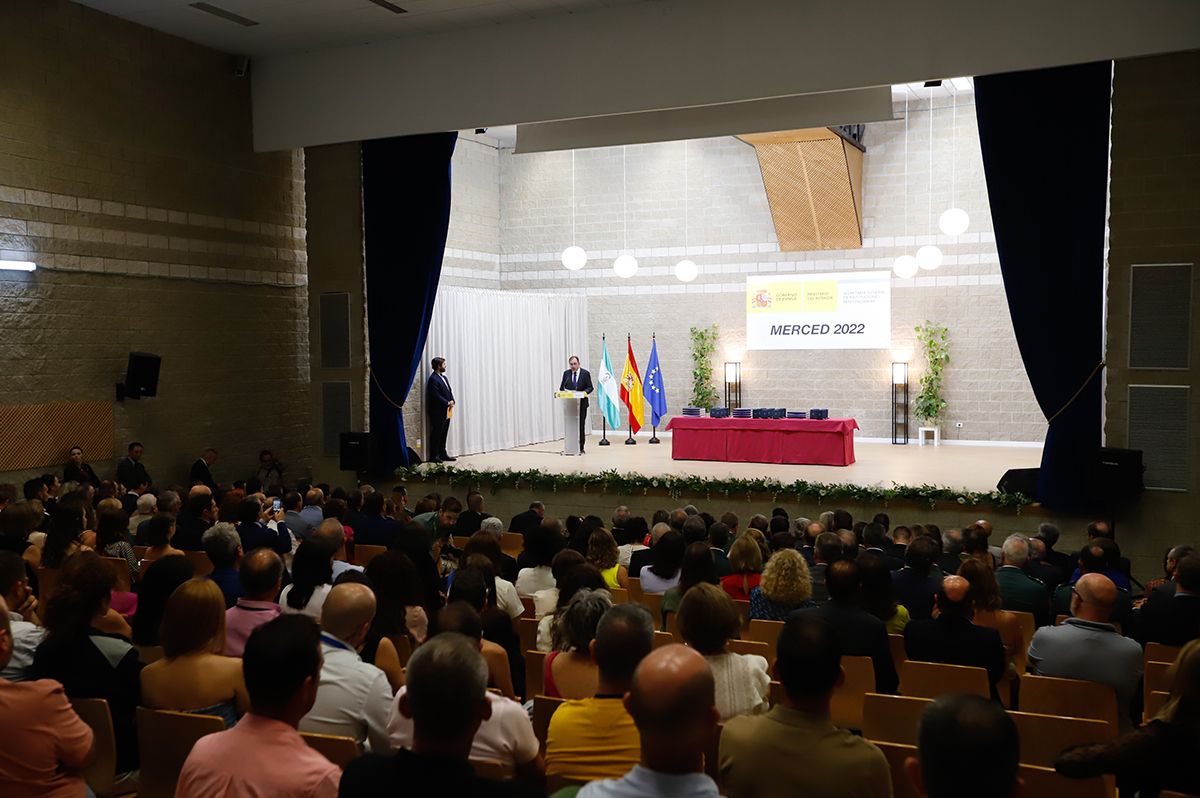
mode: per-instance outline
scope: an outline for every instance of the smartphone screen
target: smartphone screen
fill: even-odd
[[[274,498],[272,504],[273,508],[273,512],[277,513],[281,510],[282,506],[280,498]]]

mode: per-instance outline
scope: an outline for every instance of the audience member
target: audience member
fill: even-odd
[[[1116,603],[1112,616],[1114,622],[1129,626],[1133,618],[1131,597],[1129,591],[1120,587],[1119,583],[1112,579],[1113,576],[1123,576],[1110,567],[1115,545],[1106,538],[1098,538],[1093,540],[1080,551],[1078,562],[1080,575],[1090,573],[1099,573],[1109,577],[1118,588]],[[1079,576],[1073,576],[1068,582],[1055,589],[1052,600],[1052,615],[1069,614],[1073,595],[1074,585]]]
[[[524,685],[524,660],[519,651],[519,640],[516,646],[511,640],[514,636],[505,614],[496,612],[490,603],[495,597],[487,590],[487,583],[491,576],[491,572],[477,567],[470,567],[458,572],[459,578],[451,589],[447,606],[438,614],[437,625],[438,631],[446,631],[449,623],[455,631],[475,637],[474,628],[478,625],[481,642],[480,650],[489,666],[489,684],[507,698],[516,698],[518,684]],[[496,624],[489,630],[487,617],[500,622],[500,635],[496,635]],[[500,639],[489,636],[489,631]]]
[[[1083,564],[1084,554],[1089,548],[1098,547],[1103,553],[1104,567],[1102,573],[1110,578],[1119,589],[1131,591],[1132,585],[1128,571],[1128,562],[1127,558],[1122,557],[1118,546],[1112,538],[1104,534],[1094,534],[1093,528],[1098,522],[1094,522],[1089,527],[1089,542],[1080,552],[1078,565],[1069,580],[1073,583],[1085,572]],[[1102,531],[1107,527],[1101,526]]]
[[[175,589],[194,576],[194,567],[186,556],[169,556],[153,562],[146,569],[139,584],[138,609],[132,620],[132,642],[138,645],[149,646],[160,645],[160,626],[168,599]]]
[[[665,798],[677,796],[700,798],[718,795],[718,786],[703,772],[703,753],[716,730],[719,714],[714,702],[714,683],[711,669],[699,653],[680,645],[668,645],[654,650],[642,659],[635,671],[631,688],[623,702],[638,728],[641,751],[640,761],[623,778],[593,781],[578,791],[578,798]]]
[[[1143,669],[1143,654],[1138,643],[1122,635],[1108,622],[1116,602],[1116,586],[1103,574],[1085,574],[1076,582],[1072,603],[1072,616],[1061,625],[1043,627],[1036,632],[1029,647],[1028,656],[1030,670],[1035,674],[1097,682],[1111,686],[1116,694],[1119,712],[1120,731],[1131,731]]]
[[[264,520],[265,509],[260,499],[254,496],[246,496],[238,503],[237,518],[238,522],[237,530],[241,538],[243,552],[249,552],[260,547],[270,548],[282,556],[292,552],[292,542],[290,534],[286,526],[273,528]],[[319,517],[315,524],[321,523]]]
[[[217,509],[211,493],[205,489],[192,488],[194,492],[190,494],[182,510],[176,520],[176,532],[172,542],[176,547],[186,551],[197,551],[202,549],[202,537],[204,532],[216,522]]]
[[[652,564],[642,570],[640,575],[642,590],[647,593],[662,593],[678,584],[686,543],[682,532],[668,530],[650,548]]]
[[[646,543],[649,537],[650,528],[644,517],[636,516],[627,519],[621,527],[614,527],[613,532],[618,541],[619,563],[627,568],[627,576],[634,576],[631,569],[633,555],[637,552],[646,550],[648,547]]]
[[[972,624],[971,619],[974,607],[969,594],[970,583],[962,576],[946,576],[935,598],[935,617],[926,621],[911,621],[905,631],[905,648],[908,659],[932,662],[986,668],[993,698],[998,699],[997,684],[1006,672],[1006,663],[1002,641],[997,630]]]
[[[290,530],[297,540],[302,540],[310,534],[315,525],[299,512],[303,509],[303,495],[296,491],[291,491],[284,494],[281,502],[284,510],[284,520]],[[356,534],[361,535],[363,530],[358,529]],[[356,539],[363,543],[368,541],[361,541],[356,535]],[[382,501],[379,508],[382,510]]]
[[[275,602],[281,588],[283,564],[279,555],[269,549],[261,548],[242,558],[239,568],[239,578],[245,595],[237,599],[235,606],[226,610],[226,626],[224,654],[231,657],[242,657],[246,642],[253,630],[280,615],[280,606]]]
[[[894,590],[891,574],[900,569],[890,570],[885,560],[874,551],[869,549],[858,556],[860,576],[859,604],[866,611],[883,621],[889,634],[902,634],[910,618],[907,608],[898,602]]]
[[[107,613],[116,577],[111,567],[93,552],[83,551],[69,558],[63,566],[58,589],[48,600],[44,617],[47,636],[35,652],[32,671],[34,679],[53,679],[61,684],[69,698],[101,698],[107,700],[111,712],[116,748],[116,770],[120,781],[133,781],[137,776],[127,776],[138,769],[138,750],[135,714],[140,698],[140,674],[143,666],[128,638],[101,630],[96,625]]]
[[[1014,534],[1007,537],[1003,543],[1001,565],[995,574],[1001,596],[1002,606],[1004,610],[1032,613],[1036,625],[1043,626],[1049,623],[1049,595],[1047,585],[1028,575],[1024,569],[1029,561],[1029,542],[1023,535]]]
[[[21,557],[10,551],[0,551],[0,598],[4,599],[8,621],[8,659],[0,668],[0,678],[13,682],[29,680],[36,648],[44,638],[45,630],[36,623],[38,604],[29,586],[25,562]]]
[[[0,723],[6,731],[4,745],[0,747],[0,793],[13,798],[78,798],[90,793],[80,773],[93,759],[93,731],[75,714],[62,685],[52,680],[13,682],[4,675],[0,675]],[[10,626],[11,613],[7,604],[0,598],[0,673],[7,674],[14,648],[14,636]]]
[[[515,586],[520,596],[533,596],[540,591],[554,588],[556,584],[552,567],[555,557],[563,548],[562,538],[555,528],[539,525],[524,536],[524,551],[526,566],[519,570]]]
[[[333,587],[324,603],[321,619],[321,648],[323,660],[315,702],[298,724],[300,731],[351,737],[368,750],[382,753],[390,751],[387,728],[388,715],[393,694],[388,679],[381,669],[362,661],[357,651],[368,633],[376,608],[374,593],[366,585],[346,583]]]
[[[591,532],[588,538],[586,558],[600,571],[608,588],[626,588],[628,581],[627,569],[619,564],[619,553],[617,544],[610,532],[601,528]]]
[[[741,614],[728,595],[714,584],[698,583],[684,595],[679,608],[679,634],[687,645],[702,654],[711,668],[715,687],[715,703],[722,720],[743,714],[756,714],[767,711],[770,680],[767,659],[757,655],[746,655],[729,652],[727,646],[729,640],[738,637],[741,627]]]
[[[728,560],[732,572],[721,578],[720,583],[722,587],[733,599],[749,601],[751,591],[759,586],[762,577],[763,561],[761,550],[753,539],[743,536],[734,541],[729,551]]]
[[[183,767],[177,784],[176,798],[208,798],[217,795],[239,798],[264,795],[335,798],[342,771],[322,754],[307,745],[297,731],[299,722],[313,706],[318,690],[321,667],[320,630],[309,616],[280,616],[254,630],[247,641],[242,662],[250,709],[232,729],[202,737],[195,743]]]
[[[401,551],[392,550],[373,558],[366,568],[366,574],[373,584],[377,603],[375,619],[363,649],[365,653],[377,638],[391,638],[407,634],[413,649],[428,637],[429,623],[429,610],[424,606],[420,588],[420,577],[412,560]],[[364,652],[364,660],[371,660]]]
[[[905,564],[903,558],[895,556],[885,549],[889,542],[887,538],[887,531],[885,527],[877,523],[866,524],[863,530],[864,553],[869,552],[881,558],[883,562],[889,571],[899,570]]]
[[[936,563],[943,576],[956,574],[963,558],[964,554],[962,529],[951,528],[942,533],[942,552],[939,556]]]
[[[999,633],[1004,649],[1007,666],[1006,673],[1011,686],[1025,670],[1025,662],[1019,661],[1024,649],[1024,634],[1021,622],[1016,616],[1002,612],[1002,603],[995,572],[980,560],[972,558],[964,561],[959,569],[958,575],[966,579],[970,585],[968,591],[973,610],[972,621],[975,625],[994,629]]]
[[[1132,573],[1129,559],[1121,555],[1119,547],[1115,540],[1115,529],[1113,523],[1107,520],[1096,520],[1089,523],[1086,532],[1089,542],[1096,540],[1103,539],[1112,544],[1113,555],[1111,562],[1111,567],[1128,580]],[[1119,588],[1130,589],[1129,581],[1113,580]]]
[[[293,558],[292,575],[293,583],[284,587],[280,595],[279,602],[282,614],[299,613],[307,615],[319,622],[323,604],[332,587],[332,559],[335,552],[334,546],[327,540],[311,536],[299,545]]]
[[[711,548],[707,542],[695,542],[688,544],[680,570],[679,583],[665,592],[661,602],[662,630],[666,631],[668,627],[668,616],[677,611],[683,595],[693,586],[703,583],[714,585],[719,584]]]
[[[949,694],[937,698],[922,714],[918,731],[917,757],[906,760],[905,768],[918,793],[925,798],[958,798],[966,793],[975,798],[1016,798],[1023,790],[1018,767],[1020,745],[1016,725],[1000,704],[975,695]]]
[[[1077,559],[1066,552],[1057,551],[1055,547],[1059,541],[1061,533],[1059,527],[1052,523],[1045,522],[1039,525],[1036,537],[1044,542],[1046,549],[1045,560],[1059,570],[1062,575],[1062,579],[1066,580],[1075,568]]]
[[[214,568],[206,577],[216,583],[222,592],[227,609],[233,607],[244,594],[244,589],[239,575],[238,566],[243,556],[240,537],[232,524],[218,522],[203,533],[201,540],[204,549]]]
[[[64,467],[62,479],[63,483],[72,482],[87,484],[93,487],[98,487],[100,482],[92,466],[84,460],[84,454],[82,448],[78,446],[72,446],[69,452],[69,458]]]
[[[811,599],[812,590],[811,580],[806,563],[801,555],[792,548],[775,552],[767,562],[759,586],[752,589],[750,601],[750,619],[784,620],[790,612],[803,607],[816,605]]]
[[[225,644],[225,600],[216,584],[209,580],[194,578],[177,587],[168,600],[161,624],[160,639],[163,649],[163,658],[145,667],[141,674],[141,702],[146,707],[221,717],[230,729],[250,707],[240,660],[222,654]]]
[[[761,717],[737,717],[726,722],[720,738],[719,763],[723,793],[731,798],[790,798],[795,795],[817,798],[870,798],[892,795],[891,773],[885,757],[874,745],[844,729],[836,728],[830,719],[830,703],[834,689],[843,683],[840,647],[833,629],[812,610],[791,615],[780,634],[773,672],[783,686],[783,699]]]
[[[1045,541],[1036,537],[1028,538],[1029,548],[1029,560],[1025,568],[1026,572],[1035,579],[1043,583],[1050,594],[1062,583],[1066,576],[1055,566],[1046,559],[1047,551]]]
[[[527,534],[540,525],[545,517],[545,505],[540,501],[534,501],[529,505],[528,509],[514,516],[509,524],[508,531],[516,533]]]
[[[639,762],[640,741],[637,729],[622,700],[630,690],[634,672],[640,662],[653,649],[654,625],[649,613],[637,604],[615,605],[601,619],[589,648],[589,654],[598,671],[597,687],[593,695],[562,703],[550,719],[545,757],[549,791],[553,791],[565,781],[583,782],[607,778],[619,778]]]
[[[1200,636],[1200,554],[1189,554],[1178,562],[1175,573],[1175,590],[1173,594],[1162,591],[1153,592],[1141,609],[1141,619],[1145,641],[1162,643],[1168,645],[1181,646]]]
[[[334,582],[344,573],[351,571],[364,572],[364,567],[349,562],[346,547],[347,533],[341,522],[336,518],[331,517],[323,520],[310,534],[309,538],[318,538],[326,542],[334,551],[331,566],[331,575]],[[330,503],[342,503],[341,500],[331,499]]]
[[[495,581],[494,591],[495,595],[494,606],[513,619],[520,617],[525,609],[514,584],[499,576],[503,565],[499,539],[488,532],[482,530],[470,536],[459,563],[459,569],[465,568],[475,555],[484,557],[490,565]],[[452,574],[449,582],[453,583],[454,576]]]
[[[127,530],[140,544],[145,542],[144,533],[139,534],[139,528],[157,513],[157,498],[148,492],[137,497],[134,513],[128,515],[123,508],[119,511],[125,516]]]
[[[1164,552],[1163,559],[1163,566],[1164,576],[1149,580],[1145,583],[1144,590],[1146,599],[1155,591],[1164,591],[1172,594],[1176,588],[1174,578],[1178,563],[1182,558],[1194,552],[1193,546],[1184,544],[1171,547]]]
[[[118,462],[116,473],[116,481],[129,492],[141,493],[153,483],[145,466],[141,461],[144,450],[142,443],[134,441],[127,446],[127,455]]]
[[[147,547],[142,557],[143,561],[154,561],[172,556],[182,556],[184,552],[172,545],[176,523],[174,518],[165,514],[157,514],[146,522],[144,535],[143,539]]]
[[[136,579],[139,572],[139,562],[127,537],[128,520],[123,510],[106,508],[97,512],[96,540],[99,551],[105,556],[123,559],[127,563],[130,580]]]
[[[714,564],[716,577],[719,579],[732,573],[732,568],[729,562],[727,554],[731,544],[732,538],[728,526],[722,522],[717,521],[708,526],[707,541]]]
[[[72,496],[58,503],[51,517],[41,554],[41,565],[47,568],[61,568],[69,557],[77,552],[91,549],[95,542],[95,536],[93,532],[89,541],[86,532],[84,501],[68,501]]]
[[[408,664],[407,683],[396,697],[392,711],[392,722],[405,725],[404,744],[394,755],[369,754],[352,761],[341,781],[341,798],[391,798],[401,789],[405,794],[459,796],[463,798],[503,798],[531,793],[523,782],[495,782],[477,777],[469,763],[483,736],[511,734],[520,736],[522,753],[528,755],[529,780],[538,783],[541,779],[541,760],[530,723],[520,706],[487,692],[487,668],[472,641],[459,634],[446,633],[435,636],[415,651]]]
[[[300,515],[314,528],[319,526],[324,517],[322,509],[325,501],[325,493],[320,487],[312,486],[304,493],[304,506],[300,511]]]
[[[654,561],[654,550],[663,537],[673,529],[667,522],[657,522],[650,528],[649,541],[649,546],[631,553],[630,560],[627,570],[630,577],[637,578],[644,577],[643,571],[650,567]]]
[[[444,498],[438,510],[416,515],[412,518],[412,522],[423,529],[426,534],[426,541],[431,547],[435,541],[449,538],[453,533],[455,525],[462,508],[461,502],[452,496]]]
[[[582,589],[576,592],[558,617],[553,629],[553,650],[546,656],[543,666],[543,694],[553,698],[581,699],[596,693],[599,671],[591,656],[591,646],[600,619],[613,606],[610,594],[605,590]]]
[[[938,590],[940,578],[934,575],[933,570],[939,556],[939,548],[937,542],[930,536],[917,536],[906,548],[904,555],[905,563],[903,567],[890,573],[897,601],[908,609],[909,619],[926,620],[931,617],[934,596]]]
[[[1062,752],[1055,763],[1055,768],[1060,774],[1072,778],[1090,778],[1112,773],[1122,785],[1122,794],[1157,795],[1160,790],[1170,790],[1191,795],[1200,794],[1200,773],[1195,764],[1200,752],[1200,640],[1193,640],[1183,648],[1168,673],[1172,686],[1169,697],[1162,709],[1144,726],[1105,743],[1072,747]]]

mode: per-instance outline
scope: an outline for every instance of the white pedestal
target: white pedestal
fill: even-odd
[[[579,426],[580,400],[588,395],[584,392],[578,391],[559,391],[554,395],[562,406],[564,429],[564,444],[562,454],[568,456],[580,456]]]
[[[940,428],[935,426],[933,427],[918,427],[918,445],[921,446],[925,445],[926,435],[924,435],[928,432],[932,433],[933,445],[938,447],[940,444]]]

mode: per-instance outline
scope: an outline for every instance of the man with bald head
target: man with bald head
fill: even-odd
[[[260,548],[241,558],[238,574],[244,593],[226,612],[225,656],[242,657],[247,640],[253,630],[278,616],[281,610],[276,600],[281,590],[283,562],[277,553],[267,548]]]
[[[362,572],[366,569],[360,565],[351,564],[348,560],[345,544],[345,529],[339,520],[335,518],[329,518],[323,520],[314,530],[311,534],[312,537],[328,541],[335,549],[332,565],[332,578],[335,583],[341,574],[351,570]]]
[[[1109,621],[1117,601],[1117,588],[1109,578],[1099,573],[1087,573],[1075,583],[1071,603],[1071,616],[1062,625],[1042,627],[1035,634],[1028,650],[1029,668],[1037,675],[1076,679],[1107,684],[1115,689],[1118,704],[1120,729],[1122,733],[1132,730],[1131,715],[1143,669],[1143,657],[1140,645],[1133,640],[1122,636]]]
[[[905,646],[908,659],[930,662],[979,667],[987,669],[993,699],[998,699],[997,684],[1006,673],[1006,659],[1000,635],[995,629],[973,625],[972,620],[974,608],[969,592],[970,585],[965,578],[958,576],[946,576],[935,598],[933,618],[926,620],[913,620],[904,628]]]
[[[673,644],[656,649],[642,660],[635,671],[630,692],[624,698],[625,707],[634,720],[640,736],[641,752],[640,763],[622,778],[591,782],[578,791],[578,798],[654,798],[658,796],[684,796],[699,798],[719,795],[717,784],[703,772],[703,753],[716,730],[720,717],[715,704],[715,684],[711,669],[703,656],[693,649]]]
[[[358,653],[366,637],[376,610],[375,596],[369,587],[360,583],[343,583],[334,586],[328,595],[321,613],[321,646],[324,659],[315,703],[299,724],[300,731],[351,737],[375,752],[389,752],[387,721],[391,705],[392,692],[384,672],[375,666],[362,661]]]

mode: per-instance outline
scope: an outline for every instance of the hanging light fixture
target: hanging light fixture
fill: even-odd
[[[623,230],[623,253],[614,261],[613,268],[617,276],[624,279],[633,277],[638,272],[638,263],[635,257],[627,252],[627,215],[626,192],[626,147],[622,145],[622,206]]]
[[[588,258],[586,251],[581,247],[575,244],[576,228],[575,166],[575,150],[572,150],[571,155],[572,168],[571,177],[571,213],[572,235],[572,245],[565,248],[561,255],[562,265],[569,270],[574,271],[580,270],[586,265]]]
[[[942,263],[943,255],[940,249],[932,243],[918,248],[916,255],[916,261],[919,268],[925,270],[936,270]],[[930,221],[932,219],[932,187],[933,165],[933,112],[934,108],[933,87],[929,88],[929,169],[928,176],[927,209]]]
[[[907,236],[907,211],[908,189],[907,177],[908,153],[908,87],[906,83],[904,87],[905,96],[904,117],[905,121],[903,159],[904,168],[903,189],[903,209],[902,234]],[[910,255],[903,255],[896,258],[893,265],[893,271],[897,277],[905,279],[913,277],[917,271],[916,260]]]
[[[969,226],[970,219],[968,213],[960,207],[954,206],[943,212],[939,218],[939,227],[945,235],[956,237],[966,232]],[[952,169],[951,200],[953,204],[956,194],[956,119],[958,83],[956,79],[951,82],[955,89],[955,93],[952,98],[952,157],[951,161]]]
[[[677,279],[686,283],[692,282],[698,275],[698,265],[686,257],[688,242],[688,150],[689,142],[685,139],[684,146],[684,249],[684,258],[675,264],[674,273]]]

